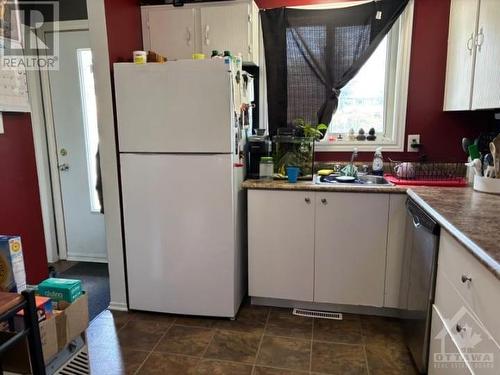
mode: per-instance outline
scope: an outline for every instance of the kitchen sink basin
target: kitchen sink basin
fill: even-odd
[[[393,186],[393,184],[385,179],[385,178],[381,176],[369,175],[358,176],[357,178],[352,181],[346,182],[337,180],[338,175],[330,175],[328,176],[318,176],[316,180],[316,184],[325,184],[329,185],[338,184],[346,185],[367,186]]]

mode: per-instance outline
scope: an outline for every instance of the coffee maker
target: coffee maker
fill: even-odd
[[[259,179],[259,171],[260,161],[261,157],[271,156],[272,146],[270,138],[266,135],[264,129],[258,129],[256,135],[249,136],[246,143],[247,151],[247,159],[246,157],[247,164],[246,168],[247,172],[247,178]]]

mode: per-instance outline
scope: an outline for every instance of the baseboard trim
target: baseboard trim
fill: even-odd
[[[290,308],[297,308],[322,311],[346,313],[365,315],[372,315],[390,317],[400,317],[400,310],[392,308],[369,306],[348,305],[308,302],[282,299],[259,297],[251,297],[251,304],[275,307]]]
[[[68,256],[66,260],[68,261],[83,262],[105,263],[107,264],[108,262],[108,260],[104,258],[92,257],[86,256],[82,256],[76,255],[74,256]]]
[[[120,311],[128,311],[128,307],[126,303],[119,302],[115,302],[111,301],[108,307],[109,310]]]

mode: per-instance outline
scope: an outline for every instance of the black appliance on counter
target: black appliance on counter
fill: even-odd
[[[246,160],[247,164],[246,168],[247,172],[247,178],[252,178],[259,179],[259,171],[260,161],[261,157],[271,156],[272,146],[271,141],[269,137],[261,133],[262,134],[253,135],[248,137],[246,145],[247,150],[246,155]]]

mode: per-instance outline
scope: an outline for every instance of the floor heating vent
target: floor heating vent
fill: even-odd
[[[85,346],[76,354],[61,368],[54,375],[89,375],[91,374],[90,370],[89,361],[87,350],[87,347]]]
[[[306,317],[317,318],[326,319],[339,320],[343,320],[342,313],[330,312],[320,311],[301,309],[294,308],[293,313],[294,315]]]

